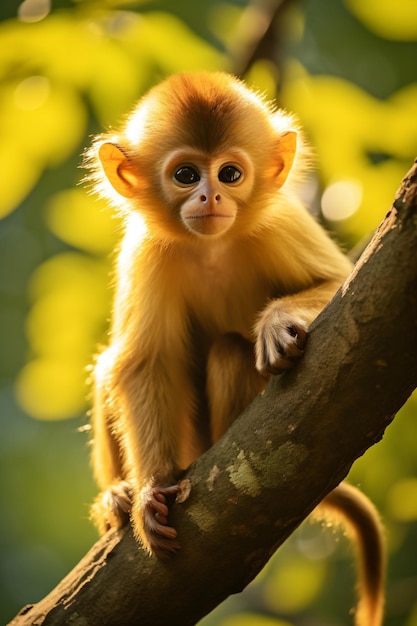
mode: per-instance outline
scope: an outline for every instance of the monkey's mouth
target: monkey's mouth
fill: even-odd
[[[234,219],[232,218],[235,216],[215,213],[209,213],[207,214],[195,215],[187,216],[186,220],[187,219],[193,220],[196,219],[218,218]]]
[[[202,213],[200,214],[190,215],[185,217],[185,224],[189,230],[195,233],[205,235],[217,235],[222,233],[229,229],[233,223],[236,216],[222,213]]]

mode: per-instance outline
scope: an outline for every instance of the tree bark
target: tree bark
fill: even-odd
[[[179,533],[183,551],[167,562],[148,557],[134,541],[130,528],[108,534],[97,542],[86,556],[48,596],[34,606],[25,607],[12,622],[12,626],[37,625],[128,626],[193,625],[230,594],[241,591],[256,575],[276,550],[330,490],[344,478],[353,462],[382,437],[385,429],[417,384],[417,161],[403,181],[392,207],[348,280],[312,326],[304,358],[293,370],[271,380],[265,393],[257,398],[216,445],[190,467],[184,478],[181,502],[172,506],[171,520]]]

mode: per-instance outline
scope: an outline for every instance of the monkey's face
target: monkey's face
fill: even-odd
[[[98,154],[102,170],[97,176],[98,188],[126,212],[136,210],[142,215],[149,233],[166,241],[215,238],[239,236],[255,232],[274,209],[276,195],[284,184],[291,169],[296,149],[296,134],[291,117],[269,107],[255,94],[229,75],[204,73],[200,75],[178,75],[164,81],[141,100],[120,132],[98,141]],[[113,189],[120,197],[114,199]]]
[[[241,207],[245,206],[250,199],[254,184],[254,169],[247,153],[239,149],[217,153],[212,155],[192,149],[180,149],[172,152],[165,161],[162,168],[162,190],[166,202],[176,207],[179,214],[177,216],[188,231],[199,236],[219,237],[230,229],[235,222]]]

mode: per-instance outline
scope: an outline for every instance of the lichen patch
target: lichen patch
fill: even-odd
[[[240,450],[239,454],[238,454],[234,463],[226,468],[232,483],[239,492],[255,497],[261,493],[261,486],[257,477],[243,450]]]
[[[217,523],[217,519],[202,503],[196,503],[188,510],[188,514],[192,520],[195,525],[204,533],[208,533],[212,531],[215,527]]]

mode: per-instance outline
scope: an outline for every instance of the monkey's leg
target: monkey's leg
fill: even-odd
[[[91,516],[100,533],[104,533],[112,527],[120,528],[128,521],[131,504],[131,489],[129,483],[122,479],[123,474],[121,450],[112,425],[113,421],[105,387],[102,381],[96,380],[95,399],[92,415],[92,428],[93,432],[92,449],[92,462],[95,478],[102,492],[96,498],[91,510]]]
[[[211,428],[212,442],[217,441],[224,433],[236,418],[265,387],[267,379],[255,370],[255,360],[253,344],[238,333],[230,333],[223,336],[213,344],[208,355],[206,387],[210,409]]]
[[[182,425],[191,417],[193,409],[192,389],[189,381],[184,346],[178,341],[178,350],[171,353],[162,353],[152,359],[148,358],[138,366],[127,368],[119,364],[119,369],[124,372],[116,387],[115,396],[120,407],[120,440],[124,472],[123,476],[131,483],[133,495],[130,516],[135,536],[149,552],[163,558],[175,553],[181,547],[176,540],[177,532],[169,523],[169,507],[179,490],[177,479],[180,472],[179,459],[179,441],[185,430]]]
[[[385,546],[382,526],[376,509],[369,499],[359,490],[346,482],[342,483],[328,495],[313,512],[314,517],[342,523],[353,540],[357,550],[359,577],[358,583],[359,599],[358,606],[355,617],[355,626],[381,626],[383,620],[385,569]]]
[[[102,432],[96,430],[93,445],[92,456],[95,476],[99,485],[102,489],[95,500],[91,509],[91,516],[101,535],[111,528],[119,528],[128,522],[132,501],[131,484],[121,478],[120,458],[117,454],[118,444],[108,429]]]

